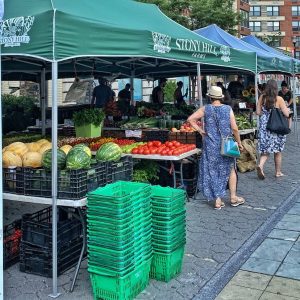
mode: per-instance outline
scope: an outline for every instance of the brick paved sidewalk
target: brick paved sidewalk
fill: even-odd
[[[163,299],[168,300],[193,299],[218,273],[243,245],[285,201],[296,189],[300,182],[300,163],[299,146],[294,145],[293,135],[290,135],[283,156],[283,172],[289,176],[276,179],[274,175],[274,168],[273,159],[268,162],[265,171],[267,178],[263,181],[259,181],[254,172],[239,174],[239,193],[246,198],[246,204],[235,208],[227,204],[225,208],[219,211],[214,210],[203,199],[193,200],[187,204],[187,242],[183,268],[181,275],[169,283],[152,281],[147,289],[139,295],[137,299]],[[50,279],[19,272],[18,264],[5,271],[5,299],[12,300],[26,300],[47,299],[51,291],[51,283]],[[65,300],[74,299],[93,299],[85,260],[81,269],[75,290],[71,295],[69,291],[73,269],[59,277],[59,290],[62,294],[59,299]],[[5,201],[5,209],[6,222],[15,219],[27,210],[36,211],[41,207]]]

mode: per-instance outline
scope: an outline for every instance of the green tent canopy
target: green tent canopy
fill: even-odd
[[[254,73],[256,72],[256,57],[255,53],[236,50],[201,37],[173,21],[166,16],[154,5],[141,3],[130,0],[111,0],[107,1],[91,0],[87,1],[77,0],[10,0],[5,2],[5,11],[1,38],[4,74],[10,74],[23,72],[23,76],[34,76],[43,67],[50,71],[51,61],[59,61],[59,72],[67,75],[76,71],[81,72],[90,72],[100,71],[106,73],[120,73],[120,76],[130,76],[134,67],[136,77],[155,72],[160,68],[167,73],[173,70],[177,74],[185,70],[190,70],[197,63],[202,63],[204,72],[207,66],[219,67],[219,73],[223,69],[240,69]],[[27,63],[22,59],[17,59],[16,56],[27,56]]]

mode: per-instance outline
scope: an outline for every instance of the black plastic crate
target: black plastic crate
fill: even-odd
[[[38,247],[33,247],[22,243],[20,251],[20,271],[28,273],[42,276],[47,277],[52,277],[52,249],[45,249]],[[77,264],[79,259],[82,248],[83,242],[82,238],[80,238],[72,241],[64,246],[58,250],[58,260],[57,258],[58,275],[60,275]]]
[[[15,193],[24,195],[24,175],[23,168],[19,167],[12,167],[10,168],[3,168],[3,190],[4,192]]]
[[[131,156],[123,156],[119,161],[115,162],[107,162],[106,165],[106,183],[112,183],[119,180],[126,181],[132,181],[133,173],[133,161]]]
[[[50,249],[52,246],[52,206],[32,214],[24,214],[22,217],[22,243],[26,243],[32,245]],[[58,208],[57,238],[57,244],[59,248],[70,242],[71,240],[76,239],[82,236],[82,225],[79,219],[74,216],[74,212],[70,213],[62,208]]]
[[[21,226],[21,220],[18,220],[8,225],[4,226],[4,231],[3,236],[4,240],[3,242],[4,262],[4,269],[6,269],[14,264],[19,261],[20,244],[22,235]]]
[[[106,163],[100,163],[92,164],[89,169],[69,170],[58,170],[58,198],[63,199],[79,199],[85,197],[86,193],[92,190],[105,185],[107,181],[106,174]],[[43,169],[24,168],[24,194],[29,195],[45,197],[51,197],[51,186],[52,180],[50,171]]]
[[[194,179],[186,179],[182,180],[184,181],[185,188],[187,193],[189,197],[193,197],[195,195],[197,187],[197,178],[192,178]]]
[[[158,141],[165,142],[169,140],[169,130],[144,130],[143,132],[144,136],[144,140],[147,141]]]

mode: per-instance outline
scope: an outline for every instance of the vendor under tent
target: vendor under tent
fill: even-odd
[[[239,51],[202,38],[168,18],[154,5],[144,4],[129,0],[96,1],[36,0],[11,0],[5,2],[5,12],[1,35],[2,53],[2,79],[17,80],[33,80],[41,83],[42,90],[46,79],[52,79],[52,205],[53,247],[53,290],[51,296],[55,297],[59,296],[57,286],[57,145],[57,78],[77,74],[115,74],[119,77],[139,77],[161,70],[170,74],[182,73],[193,68],[200,74],[200,63],[204,66],[218,66],[231,69],[240,69],[255,73],[256,69],[256,58],[255,53]],[[3,281],[3,270],[1,269],[0,280]],[[4,219],[0,216],[1,225]]]
[[[274,73],[280,72],[282,73],[293,74],[293,58],[279,54],[269,52],[263,49],[256,47],[245,42],[231,35],[216,25],[213,24],[206,27],[195,30],[196,33],[203,37],[209,38],[209,39],[234,49],[238,49],[244,51],[255,52],[257,56],[257,73],[267,73],[265,72]]]

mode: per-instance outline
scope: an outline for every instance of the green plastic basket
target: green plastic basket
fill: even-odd
[[[181,272],[184,253],[184,246],[177,248],[176,250],[169,254],[165,254],[155,253],[154,251],[150,272],[150,277],[157,280],[162,281],[168,282],[177,275]]]
[[[152,197],[155,198],[161,198],[165,199],[165,201],[171,200],[176,198],[185,197],[186,195],[186,194],[185,190],[170,188],[170,187],[152,186]]]
[[[135,298],[139,293],[145,289],[149,282],[149,274],[151,263],[151,259],[149,259],[136,268],[131,272],[123,277],[113,277],[100,274],[96,273],[90,273],[91,282],[94,295],[94,299],[98,300],[102,299],[107,300],[130,300]]]

